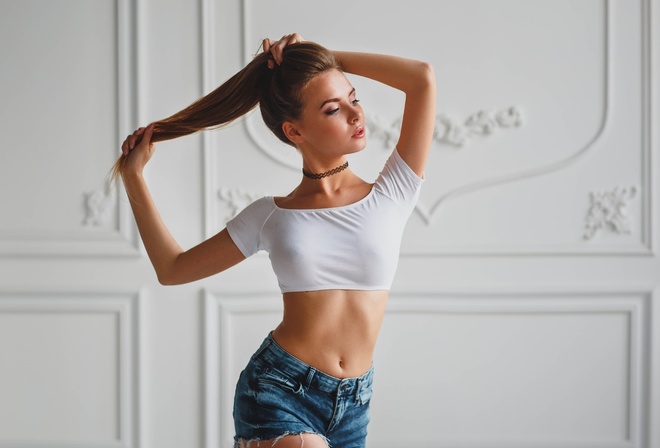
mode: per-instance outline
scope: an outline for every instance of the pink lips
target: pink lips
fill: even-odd
[[[365,133],[365,131],[364,127],[360,127],[362,126],[358,127],[354,134],[353,133],[352,138],[360,138],[364,137]]]

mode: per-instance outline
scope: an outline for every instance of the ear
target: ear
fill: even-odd
[[[284,134],[292,143],[297,144],[301,143],[304,140],[296,125],[292,122],[286,120],[282,125],[282,130]]]

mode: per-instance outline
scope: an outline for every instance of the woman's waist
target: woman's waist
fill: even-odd
[[[373,375],[373,366],[361,374],[352,376],[336,376],[329,374],[314,366],[296,357],[283,348],[274,338],[272,331],[266,338],[261,346],[253,356],[253,360],[263,364],[269,376],[277,379],[297,382],[297,386],[291,383],[290,387],[296,388],[301,386],[314,388],[332,394],[339,392],[350,394],[351,390],[357,392],[363,387],[370,387]]]
[[[284,326],[280,325],[270,334],[275,345],[290,357],[297,360],[301,363],[329,376],[340,379],[353,378],[363,375],[371,369],[373,357],[373,344],[360,344],[344,350],[336,344],[312,337],[303,338],[289,335]]]
[[[320,292],[285,295],[283,320],[273,333],[274,340],[289,353],[307,363],[330,375],[341,378],[357,376],[367,371],[371,366],[374,349],[385,311],[387,292],[341,291],[336,292],[324,291]]]

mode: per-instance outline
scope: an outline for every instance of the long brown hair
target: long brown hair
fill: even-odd
[[[286,46],[283,50],[282,64],[272,63],[270,69],[268,62],[271,57],[270,53],[261,52],[245,67],[213,91],[171,116],[155,122],[151,141],[155,142],[167,140],[191,134],[199,131],[219,128],[241,117],[253,109],[259,104],[262,117],[268,128],[284,143],[293,144],[282,131],[282,124],[286,121],[300,119],[303,110],[302,91],[309,81],[319,74],[332,69],[341,70],[338,62],[331,51],[313,42],[302,42]],[[123,154],[115,164],[111,172],[111,179],[116,180],[121,174],[127,159]]]

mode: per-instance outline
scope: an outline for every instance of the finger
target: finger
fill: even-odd
[[[128,135],[124,142],[122,146],[122,150],[124,153],[124,146],[126,146],[126,154],[132,150],[134,146],[135,142],[138,137],[140,133],[140,129],[136,129],[133,133]]]
[[[290,34],[287,42],[289,44],[297,43],[305,41],[304,40],[301,35],[297,33]]]
[[[278,50],[277,48],[279,41],[272,44],[269,49],[269,53],[271,54],[271,58],[277,62],[277,59],[276,54]]]
[[[146,129],[146,127],[141,127],[137,129],[136,129],[133,134],[129,137],[129,150],[133,150],[137,143],[138,144],[141,139],[143,134]]]
[[[145,129],[144,133],[140,142],[140,144],[149,145],[154,131],[155,125],[156,124],[152,123]]]
[[[271,53],[277,64],[281,64],[283,57],[283,49],[288,45],[296,43],[304,42],[304,40],[300,34],[296,33],[285,35],[277,42],[270,47]]]
[[[283,49],[286,45],[287,44],[285,40],[279,40],[275,45],[271,47],[270,51],[273,56],[273,58],[278,65],[281,64],[282,60]]]
[[[269,52],[272,45],[272,44],[269,38],[264,38],[262,42],[262,47],[264,52]]]
[[[139,136],[134,133],[127,138],[129,150],[135,149],[134,148],[138,137]]]

